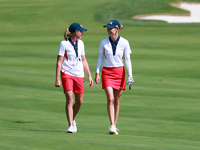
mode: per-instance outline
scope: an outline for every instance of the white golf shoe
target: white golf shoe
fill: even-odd
[[[69,133],[74,133],[74,129],[73,126],[70,126],[66,132]]]
[[[115,125],[111,125],[109,128],[109,134],[119,135],[118,134],[117,130],[118,131],[119,131],[116,127]]]
[[[77,131],[77,128],[76,124],[77,124],[74,119],[73,123],[74,133],[78,132]]]

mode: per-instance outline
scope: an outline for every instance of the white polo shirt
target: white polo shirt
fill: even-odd
[[[63,59],[62,65],[61,67],[61,71],[72,76],[80,77],[84,77],[84,71],[81,56],[85,55],[84,44],[82,40],[78,39],[77,41],[78,45],[78,57],[76,57],[76,54],[73,45],[68,41],[64,40],[59,44],[58,53],[59,56],[64,56]]]
[[[105,57],[103,66],[106,67],[119,67],[124,66],[123,59],[124,55],[132,53],[131,52],[130,46],[128,41],[122,37],[120,37],[119,41],[116,48],[116,52],[115,56],[113,55],[112,46],[110,42],[109,37],[108,37],[104,39],[103,39],[100,44],[99,51],[97,51],[101,54],[103,53]]]
[[[111,43],[109,39],[109,37],[108,37],[104,39],[103,39],[100,44],[99,49],[99,56],[97,62],[96,73],[99,73],[101,69],[102,61],[103,63],[103,58],[105,57],[103,66],[106,67],[119,67],[124,66],[123,59],[125,56],[125,60],[126,66],[129,76],[132,76],[132,65],[130,57],[130,53],[132,53],[130,47],[129,42],[125,39],[122,37],[121,36],[116,47],[116,51],[114,56]]]

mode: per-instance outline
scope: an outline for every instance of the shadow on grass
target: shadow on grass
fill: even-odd
[[[13,123],[37,123],[33,121],[22,120],[24,121],[13,121]]]
[[[30,129],[2,129],[0,130],[9,131],[25,131],[38,132],[51,132],[55,133],[53,132],[57,133],[56,132],[60,133],[64,132],[65,133],[64,131],[56,131],[48,130],[44,130]]]

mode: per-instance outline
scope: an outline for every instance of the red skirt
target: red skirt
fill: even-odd
[[[124,66],[120,67],[103,67],[102,72],[102,77],[101,75],[102,81],[102,88],[104,89],[106,87],[111,87],[118,90],[125,90],[126,86],[126,81],[125,70]]]

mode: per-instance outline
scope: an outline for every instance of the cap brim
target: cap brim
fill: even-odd
[[[109,25],[105,25],[102,27],[114,28],[113,26],[108,24]]]
[[[82,28],[81,31],[87,31],[87,29]]]

